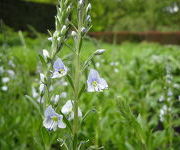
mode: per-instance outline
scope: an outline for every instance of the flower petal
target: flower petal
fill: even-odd
[[[64,69],[65,66],[60,58],[59,58],[54,62],[53,67],[54,69],[58,71],[61,69]]]

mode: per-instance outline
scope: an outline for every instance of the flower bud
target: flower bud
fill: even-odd
[[[87,21],[90,22],[91,22],[91,16],[89,14],[86,18]]]
[[[65,34],[67,27],[66,29],[66,25],[63,25],[62,29],[61,30],[61,34]]]
[[[45,49],[43,49],[43,55],[45,59],[49,58],[50,56],[49,57],[49,52]]]
[[[50,37],[48,39],[49,41],[53,41],[51,40],[54,38]]]
[[[69,13],[71,9],[71,5],[69,5],[66,10],[67,12],[68,13]]]
[[[90,3],[87,5],[86,12],[87,14],[91,9],[92,7]]]
[[[45,92],[45,85],[44,84],[40,84],[39,89],[39,93],[40,91],[41,95]]]
[[[80,7],[84,5],[84,0],[79,0],[78,4]]]
[[[88,30],[84,27],[82,27],[81,30],[82,35],[84,35],[87,31]]]
[[[77,35],[78,34],[74,31],[72,31],[71,33],[71,37],[72,35],[73,37]]]
[[[40,73],[40,80],[41,82],[45,82],[45,75],[42,73]]]
[[[107,50],[103,49],[99,49],[95,51],[95,55],[101,55]]]
[[[61,37],[58,37],[57,40],[58,41],[60,42],[61,41]]]

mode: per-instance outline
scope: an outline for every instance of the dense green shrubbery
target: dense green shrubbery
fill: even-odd
[[[103,146],[107,150],[131,149],[129,150],[162,149],[179,149],[180,142],[178,129],[180,126],[180,122],[178,116],[179,111],[180,89],[180,57],[179,46],[175,46],[169,45],[163,46],[151,43],[124,43],[121,45],[112,45],[100,43],[103,48],[107,49],[106,53],[102,56],[96,58],[96,64],[93,65],[97,70],[101,70],[103,76],[107,81],[110,89],[102,93],[91,94],[87,93],[81,97],[82,103],[81,107],[84,115],[90,109],[94,109],[86,119],[82,125],[83,131],[80,138],[90,140],[85,146],[94,145],[94,149]],[[48,132],[42,125],[36,105],[37,98],[33,98],[34,103],[25,98],[25,94],[32,96],[32,87],[37,88],[39,80],[39,73],[41,69],[39,62],[38,55],[43,48],[50,46],[45,37],[40,35],[38,38],[32,39],[26,37],[24,39],[21,32],[18,34],[6,31],[6,34],[0,34],[0,42],[2,45],[0,48],[0,67],[4,67],[4,72],[0,74],[0,148],[4,150],[9,149],[44,149],[49,146],[53,149],[57,149],[59,145],[57,138],[66,137],[66,131],[61,129],[59,132]],[[82,55],[86,58],[91,51],[96,49],[98,45],[94,46],[91,42],[86,41],[83,46],[84,51]],[[66,91],[68,96],[66,99],[61,99],[62,103],[71,98],[71,93],[68,93],[69,88],[58,84],[58,88],[56,92],[61,93]],[[171,89],[173,95],[170,96],[171,100],[167,100],[167,89]],[[5,83],[1,81],[5,77],[9,77],[10,81]],[[173,77],[170,84],[167,82],[168,75]],[[68,50],[65,47],[62,53],[66,54]],[[3,85],[8,87],[7,91],[2,89]],[[167,112],[161,108],[165,106],[168,107]],[[12,70],[14,74],[10,73],[6,70]],[[162,113],[160,119],[160,112],[164,111],[164,117]],[[64,59],[65,63],[68,64],[68,59]],[[163,95],[165,100],[160,99]],[[44,145],[44,143],[49,143],[49,145]]]

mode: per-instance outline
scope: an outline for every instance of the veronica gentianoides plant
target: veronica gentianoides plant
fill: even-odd
[[[86,0],[78,0],[72,4],[67,0],[59,0],[59,4],[57,7],[57,15],[55,18],[55,30],[53,33],[49,32],[51,36],[47,39],[51,42],[51,49],[49,50],[44,49],[41,56],[40,54],[40,59],[43,65],[44,71],[40,75],[40,91],[39,89],[41,99],[45,100],[40,104],[42,109],[43,125],[45,128],[51,131],[57,131],[58,128],[69,128],[70,134],[70,144],[66,144],[66,140],[63,140],[62,144],[66,149],[73,150],[80,150],[81,148],[82,142],[78,140],[78,134],[81,128],[80,123],[80,117],[83,121],[83,114],[79,106],[80,102],[80,98],[83,92],[103,92],[103,90],[107,89],[108,85],[104,78],[100,77],[98,71],[94,69],[90,69],[90,71],[86,81],[83,81],[83,78],[85,70],[89,70],[90,63],[95,56],[103,54],[106,51],[103,49],[99,49],[92,53],[86,61],[82,62],[82,46],[83,40],[87,33],[91,27],[91,18],[90,14],[91,8],[91,4]],[[72,88],[72,100],[68,100],[64,105],[65,106],[60,106],[60,101],[59,103],[60,96],[56,95],[54,96],[50,90],[51,85],[54,80],[59,80],[63,78],[67,79]],[[73,45],[71,49],[73,54],[72,53],[73,59],[69,60],[72,67],[68,68],[65,61],[57,56],[65,46],[71,47],[65,42],[72,37],[73,39]],[[72,12],[77,13],[77,17],[74,22],[69,19]],[[73,12],[72,6],[77,9]],[[88,115],[85,113],[84,117]],[[61,109],[58,108],[61,107]]]

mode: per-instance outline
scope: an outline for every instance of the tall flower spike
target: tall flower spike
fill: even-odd
[[[69,115],[68,121],[69,120],[70,120],[74,119],[74,115],[73,108],[74,101],[72,100],[68,100],[64,106],[63,106],[61,110],[63,114]],[[82,117],[82,113],[79,107],[78,108],[78,117]]]
[[[108,88],[108,84],[107,83],[104,79],[100,77],[98,72],[96,70],[92,69],[91,68],[89,75],[88,74],[87,87],[88,85],[87,91],[90,92],[102,92],[103,90]]]
[[[59,78],[66,75],[68,70],[66,66],[65,66],[60,58],[59,58],[54,62],[53,66],[54,70],[52,77],[53,78]]]
[[[47,107],[45,111],[44,116],[45,117],[43,122],[43,126],[49,130],[54,130],[54,131],[58,128],[56,127],[61,128],[66,128],[66,124],[64,124],[63,120],[63,116],[55,112],[55,111],[52,107],[51,105]]]

